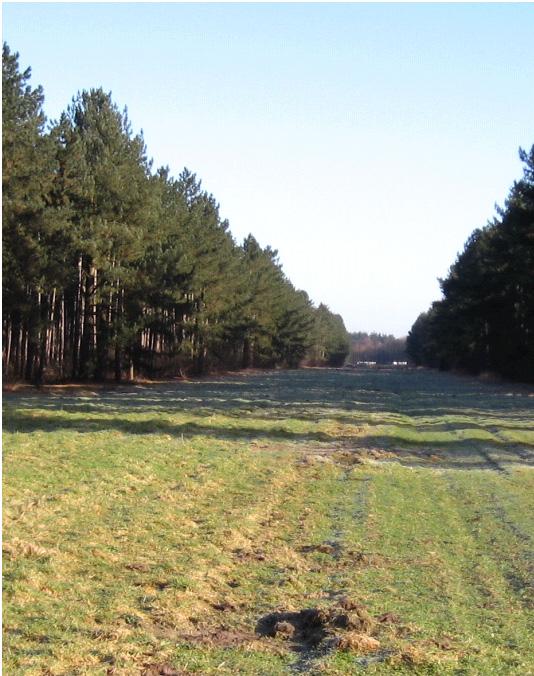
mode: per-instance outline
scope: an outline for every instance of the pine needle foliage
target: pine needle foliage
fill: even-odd
[[[204,190],[200,179],[187,168],[175,179],[166,167],[152,169],[142,133],[134,133],[128,116],[102,88],[79,92],[57,122],[47,123],[43,110],[44,90],[30,87],[31,68],[20,71],[19,55],[3,44],[3,357],[4,377],[35,382],[116,378],[155,377],[251,367],[299,367],[314,344],[313,328],[325,311],[315,308],[305,292],[295,288],[282,270],[276,250],[261,247],[251,234],[240,246],[230,232],[229,223],[221,218],[216,198]],[[340,329],[331,324],[333,335]]]

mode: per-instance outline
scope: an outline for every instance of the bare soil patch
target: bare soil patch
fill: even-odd
[[[257,622],[256,633],[260,636],[291,641],[293,649],[299,651],[313,650],[320,647],[338,648],[344,650],[353,650],[357,652],[369,652],[380,648],[380,640],[372,636],[384,620],[373,618],[363,605],[351,599],[344,597],[335,605],[328,608],[314,607],[296,611],[279,610],[265,615]],[[379,617],[384,618],[392,614],[385,613]]]

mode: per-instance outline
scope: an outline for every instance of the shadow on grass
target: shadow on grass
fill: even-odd
[[[349,371],[326,369],[306,369],[298,371],[281,371],[186,382],[180,381],[161,384],[92,388],[90,384],[78,391],[52,390],[46,393],[26,390],[20,393],[5,393],[5,403],[14,402],[18,408],[44,408],[83,412],[131,413],[137,410],[147,413],[182,412],[222,413],[234,417],[253,412],[255,416],[270,419],[294,417],[304,420],[316,420],[326,416],[342,423],[358,423],[353,417],[368,414],[371,423],[373,415],[425,418],[423,423],[432,424],[434,419],[446,416],[468,418],[470,422],[478,416],[488,419],[494,416],[509,423],[508,427],[518,429],[515,425],[531,424],[534,419],[534,388],[507,384],[486,383],[479,380],[414,369],[399,371],[392,369]],[[398,419],[398,424],[410,424]]]
[[[356,436],[331,435],[325,432],[297,432],[279,427],[264,429],[252,426],[240,426],[222,427],[194,422],[179,424],[160,419],[138,421],[122,417],[81,419],[67,415],[34,415],[21,411],[13,411],[4,421],[4,431],[21,433],[69,431],[83,434],[114,431],[129,435],[167,435],[177,438],[208,437],[214,439],[244,443],[256,440],[274,443],[286,442],[301,445],[305,451],[308,443],[318,444],[325,453],[342,450],[359,454],[369,449],[378,449],[393,452],[397,461],[410,466],[431,466],[437,469],[441,468],[472,469],[480,468],[501,470],[508,464],[534,465],[534,443],[514,443],[498,437],[492,440],[481,440],[477,437],[436,441],[407,439],[399,435],[375,434],[370,427],[369,433]]]
[[[225,440],[244,441],[256,439],[264,439],[294,441],[308,441],[333,442],[340,439],[322,432],[310,433],[299,433],[280,428],[269,429],[241,426],[220,428],[214,425],[199,424],[195,422],[176,424],[160,419],[138,421],[118,417],[101,419],[90,418],[85,420],[54,415],[41,415],[37,416],[19,412],[13,412],[5,419],[3,427],[5,431],[31,433],[36,431],[53,432],[64,430],[80,433],[90,433],[106,431],[117,431],[126,434],[140,435],[163,434],[179,437],[204,436]]]
[[[306,369],[170,383],[94,389],[90,385],[74,394],[59,390],[47,393],[27,392],[5,395],[4,429],[9,432],[22,432],[70,430],[79,433],[116,431],[129,435],[167,434],[173,437],[206,437],[245,443],[255,439],[274,444],[284,442],[302,445],[320,445],[324,452],[340,448],[357,453],[372,447],[396,453],[398,460],[406,464],[442,467],[481,467],[497,469],[509,463],[532,464],[533,440],[510,441],[505,434],[532,430],[534,418],[534,389],[412,369],[398,371],[391,369],[353,371]],[[289,419],[314,423],[327,420],[351,428],[330,433],[323,431],[296,431],[289,428]],[[165,417],[185,413],[197,419],[178,425]],[[135,413],[153,416],[150,420],[132,420]],[[210,420],[210,415],[225,417],[224,425]],[[480,439],[482,430],[488,433],[488,439]],[[434,439],[438,436],[462,438]]]

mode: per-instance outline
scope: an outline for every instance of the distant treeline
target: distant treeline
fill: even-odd
[[[378,364],[390,364],[394,361],[403,361],[407,359],[406,350],[406,338],[396,338],[392,335],[376,333],[354,332],[349,334],[350,340],[350,351],[348,361],[354,365],[360,361],[372,361]]]
[[[504,206],[487,226],[472,233],[446,278],[440,281],[443,299],[433,303],[428,312],[420,315],[412,327],[407,340],[408,353],[415,363],[443,369],[458,369],[474,373],[486,371],[517,380],[534,381],[534,145],[528,153],[521,149],[520,156],[524,164],[524,179],[514,183]]]
[[[320,304],[315,313],[312,344],[306,357],[305,364],[311,366],[326,366],[339,367],[343,365],[349,352],[349,334],[348,334],[341,316],[332,314],[326,305]]]
[[[240,246],[235,242],[213,196],[202,189],[200,181],[187,169],[174,179],[167,168],[152,169],[141,134],[133,134],[128,118],[101,89],[80,92],[58,121],[45,125],[42,88],[29,86],[30,69],[20,72],[18,58],[4,43],[2,80],[3,134],[3,364],[5,377],[39,382],[45,379],[80,379],[207,372],[211,369],[284,366],[295,367],[304,361],[320,365],[342,364],[349,349],[343,320],[322,305],[315,309],[305,291],[295,289],[283,272],[274,249],[261,247],[251,234]]]

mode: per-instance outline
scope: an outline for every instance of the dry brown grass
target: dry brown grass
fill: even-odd
[[[10,541],[2,543],[2,550],[5,555],[12,559],[27,558],[39,558],[37,559],[49,558],[53,553],[52,551],[33,543],[20,540],[18,538],[14,538]]]

